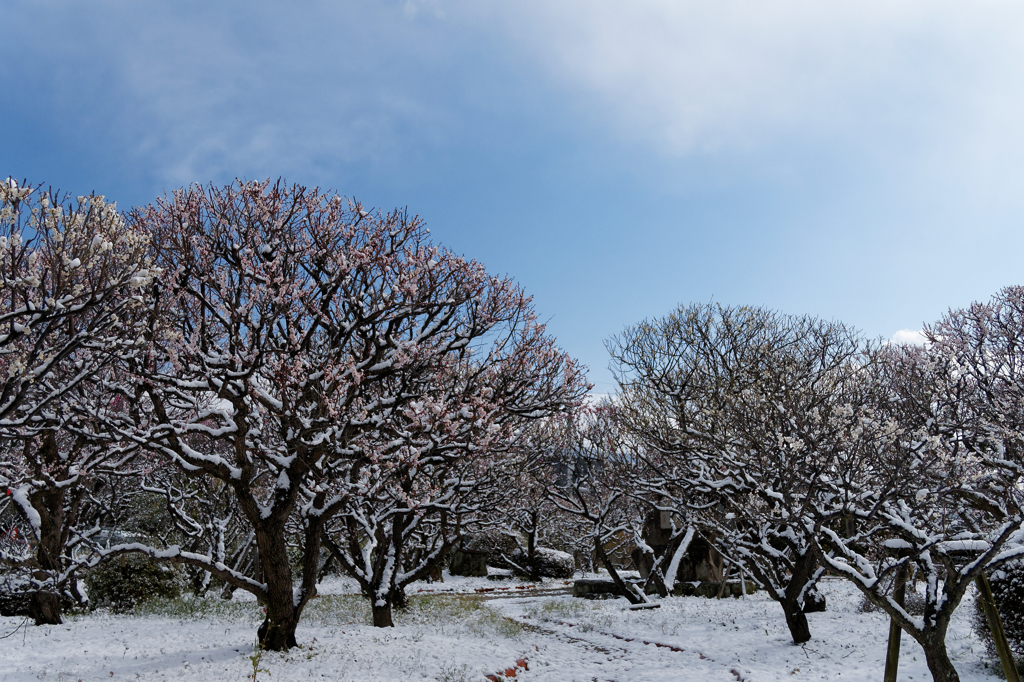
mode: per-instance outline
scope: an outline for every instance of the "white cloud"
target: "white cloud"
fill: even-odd
[[[909,330],[899,330],[891,336],[891,342],[901,345],[914,345],[921,346],[925,345],[926,340],[921,331]]]
[[[964,3],[927,0],[865,0],[821,3],[815,0],[782,0],[768,3],[745,0],[636,0],[626,3],[615,0],[540,0],[488,5],[494,10],[479,20],[502,24],[527,57],[551,78],[590,99],[581,108],[609,121],[619,133],[675,155],[707,154],[810,143],[874,157],[898,173],[905,167],[984,192],[1020,186],[1024,180],[1018,161],[1024,149],[1024,72],[1018,67],[1024,60],[1024,5],[1001,0]]]
[[[286,172],[342,159],[400,164],[412,145],[428,153],[490,113],[540,98],[543,115],[587,118],[603,134],[677,157],[810,147],[832,153],[871,155],[879,166],[935,193],[935,177],[958,192],[1023,196],[1024,116],[1024,5],[1008,0],[836,0],[778,0],[768,3],[749,0],[404,0],[400,3],[315,1],[294,7],[213,3],[185,10],[175,5],[139,8],[112,0],[89,5],[57,0],[38,10],[26,5],[8,51],[45,62],[45,72],[72,85],[106,73],[117,86],[117,110],[125,109],[140,155],[151,157],[174,182],[272,166]]]

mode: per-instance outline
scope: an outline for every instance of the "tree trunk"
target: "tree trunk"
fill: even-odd
[[[373,627],[394,627],[394,623],[392,617],[392,605],[390,599],[373,602],[372,607]],[[382,603],[384,605],[377,605]]]
[[[394,607],[401,610],[408,608],[408,597],[405,591],[405,587],[402,585],[396,585],[394,588],[392,602]]]
[[[621,595],[625,597],[631,604],[635,605],[641,603],[641,598],[628,587],[618,573],[603,547],[599,537],[595,539],[595,549],[599,557],[615,583]]]
[[[63,551],[62,534],[64,522],[65,487],[47,487],[33,493],[28,500],[39,516],[38,543],[36,550],[36,560],[40,571],[35,575],[36,579],[45,581],[59,575]],[[36,625],[52,625],[61,624],[61,601],[58,587],[52,585],[50,589],[58,589],[58,592],[36,592],[30,597],[29,608]],[[40,458],[47,463],[53,463],[59,460],[53,431],[47,431],[43,438],[40,450]]]
[[[394,627],[392,616],[392,607],[397,604],[400,608],[405,605],[404,589],[396,585],[396,574],[400,570],[404,556],[404,534],[409,525],[408,514],[397,514],[393,517],[390,541],[391,547],[388,551],[388,541],[378,543],[373,577],[369,586],[373,623],[374,627]],[[385,593],[385,597],[378,596]]]
[[[809,630],[808,622],[805,614],[795,600],[785,600],[780,603],[784,611],[786,622],[792,637],[794,644],[801,644],[810,640],[811,636]]]
[[[62,624],[61,611],[61,603],[59,595],[45,592],[36,592],[30,596],[29,605],[29,610],[30,614],[34,620],[35,625],[57,625]]]
[[[902,632],[902,628],[890,617],[890,623],[884,682],[896,682],[898,673],[898,664]],[[894,601],[900,606],[904,606],[906,586],[908,576],[909,564],[903,564],[898,570],[895,579],[895,587],[893,597]]]
[[[267,617],[258,634],[260,644],[265,650],[284,651],[297,645],[295,635],[299,614],[294,603],[292,572],[288,559],[283,525],[276,528],[257,529],[257,541],[259,548],[259,558],[264,580],[267,586],[266,603]]]
[[[527,542],[527,559],[530,578],[533,582],[540,582],[541,580],[539,563],[536,556],[537,542],[537,529],[539,522],[539,511],[533,510],[531,513],[531,524]]]
[[[264,649],[274,651],[284,651],[297,646],[295,633],[297,625],[297,618],[272,621],[268,615],[258,630],[257,636],[260,646]]]
[[[808,585],[815,573],[817,563],[815,555],[806,548],[802,555],[798,554],[792,566],[792,573],[785,590],[785,596],[780,600],[791,635],[795,644],[802,644],[810,639],[809,625],[799,596],[808,589]]]
[[[937,638],[932,642],[922,645],[924,651],[927,665],[929,670],[932,675],[934,682],[959,682],[960,678],[952,663],[949,659],[945,644],[944,638]]]
[[[991,587],[984,573],[979,573],[975,580],[978,590],[979,598],[984,610],[989,630],[997,650],[1007,682],[1022,682],[1013,658],[995,602]]]

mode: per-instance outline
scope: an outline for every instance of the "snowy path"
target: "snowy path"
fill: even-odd
[[[594,630],[585,631],[580,627],[564,622],[547,622],[542,626],[531,622],[531,617],[514,618],[523,625],[536,649],[528,655],[530,670],[517,676],[524,680],[560,680],[576,682],[618,682],[626,680],[680,679],[682,673],[709,682],[725,681],[734,682],[743,678],[734,668],[726,670],[699,652],[680,649],[669,645],[619,636]],[[513,604],[527,607],[543,601],[543,598],[515,599]]]
[[[829,600],[829,611],[809,615],[812,640],[801,647],[792,644],[779,606],[760,594],[744,600],[720,600],[695,598],[663,600],[660,610],[627,611],[625,600],[591,601],[563,597],[495,600],[490,605],[508,617],[538,630],[528,641],[538,647],[530,656],[531,670],[519,677],[525,680],[612,680],[616,682],[681,679],[707,681],[781,682],[785,680],[879,680],[883,675],[887,618],[881,613],[859,613],[860,596],[847,583],[828,581],[821,586]],[[994,682],[993,671],[982,666],[982,646],[970,628],[969,614],[974,605],[966,602],[955,618],[947,642],[951,657],[963,680]],[[919,646],[904,634],[899,680],[930,680]]]

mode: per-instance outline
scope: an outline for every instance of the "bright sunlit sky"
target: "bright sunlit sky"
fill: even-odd
[[[1022,280],[1024,184],[1024,3],[992,0],[689,1],[685,0],[352,0],[345,2],[0,0],[0,173],[82,194],[95,190],[126,208],[188,183],[276,177],[331,189],[383,210],[402,206],[425,219],[436,241],[520,282],[563,347],[590,367],[596,393],[613,390],[603,341],[630,325],[693,301],[750,304],[841,320],[886,339]]]

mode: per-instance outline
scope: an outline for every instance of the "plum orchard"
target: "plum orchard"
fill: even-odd
[[[753,308],[694,305],[626,330],[610,346],[622,387],[619,415],[623,428],[644,445],[638,452],[653,474],[643,486],[678,517],[693,519],[730,562],[741,564],[781,606],[795,644],[811,638],[803,609],[822,571],[815,551],[813,528],[802,519],[817,518],[833,495],[829,476],[853,452],[845,416],[849,407],[862,405],[867,398],[865,374],[871,360],[858,335],[844,325]]]

